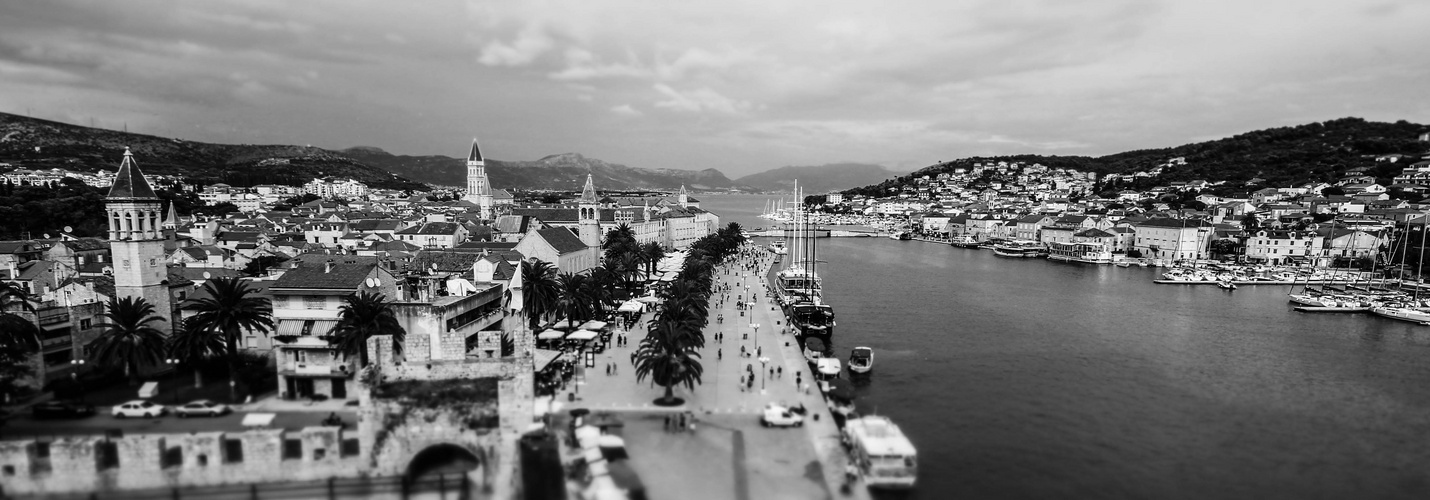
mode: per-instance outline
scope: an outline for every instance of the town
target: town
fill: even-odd
[[[39,238],[0,242],[0,318],[4,327],[6,425],[0,438],[0,475],[5,495],[87,495],[123,492],[178,497],[207,494],[404,497],[423,492],[562,499],[567,491],[588,498],[640,498],[648,491],[667,497],[684,488],[670,464],[701,468],[710,464],[668,455],[672,440],[701,442],[696,420],[709,423],[704,432],[767,432],[749,444],[749,459],[825,463],[813,484],[804,466],[730,470],[736,479],[708,492],[710,498],[794,492],[805,497],[836,487],[859,499],[837,427],[796,344],[776,347],[787,330],[761,276],[774,256],[746,243],[738,224],[725,225],[686,191],[646,196],[601,195],[589,174],[573,197],[554,204],[523,203],[489,183],[482,151],[474,139],[467,157],[467,184],[457,200],[429,201],[427,195],[376,190],[349,179],[316,179],[301,187],[207,185],[197,195],[208,206],[233,206],[219,215],[187,214],[160,200],[138,157],[128,151],[105,182],[105,238],[76,236],[66,227]],[[755,392],[753,369],[735,361],[737,344],[770,373]],[[719,468],[746,461],[746,452],[726,450]],[[19,184],[37,186],[52,182],[29,171]],[[808,431],[763,430],[761,425],[802,427],[807,414]],[[677,356],[685,368],[671,373],[666,357]],[[689,389],[682,404],[671,392],[680,384]],[[686,438],[670,434],[677,416]],[[749,475],[777,479],[749,485]]]

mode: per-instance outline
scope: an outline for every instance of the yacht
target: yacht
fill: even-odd
[[[863,374],[872,371],[873,355],[873,351],[870,347],[855,347],[849,356],[848,367],[852,373]]]
[[[866,416],[846,421],[844,428],[845,437],[851,450],[851,459],[862,475],[865,482],[870,488],[895,488],[906,489],[914,487],[917,475],[917,452],[911,442],[889,418],[880,416]]]
[[[1430,313],[1420,308],[1414,307],[1412,304],[1400,303],[1398,304],[1383,304],[1371,308],[1370,312],[1379,316],[1399,320],[1417,323],[1424,325],[1430,325]]]
[[[978,248],[980,242],[973,236],[964,235],[953,238],[949,243],[953,246],[963,248]]]
[[[785,255],[788,253],[788,249],[786,247],[786,242],[783,240],[777,240],[772,242],[769,246],[769,251],[774,254],[779,255]]]

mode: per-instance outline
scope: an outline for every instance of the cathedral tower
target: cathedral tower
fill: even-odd
[[[600,225],[600,211],[598,199],[593,184],[592,175],[589,173],[578,204],[579,238],[589,247],[599,246],[601,242]]]
[[[126,148],[121,164],[105,201],[108,223],[108,232],[113,260],[116,298],[134,297],[142,298],[154,306],[155,313],[164,319],[164,323],[151,325],[167,333],[174,330],[173,306],[168,287],[163,235],[160,224],[163,216],[161,202],[133,159],[132,153]]]
[[[467,191],[464,199],[479,206],[481,218],[489,220],[493,218],[493,196],[486,172],[484,159],[481,154],[477,140],[474,137],[467,162]]]

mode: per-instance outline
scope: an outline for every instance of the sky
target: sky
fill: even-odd
[[[1140,0],[720,1],[335,1],[19,0],[0,3],[0,112],[206,142],[306,144],[333,149],[364,145],[399,154],[464,156],[474,136],[490,159],[529,160],[566,151],[642,168],[718,169],[732,178],[786,165],[863,162],[907,170],[961,157],[1015,153],[1097,155],[1197,142],[1253,130],[1355,116],[1373,120],[1430,123],[1430,0]]]

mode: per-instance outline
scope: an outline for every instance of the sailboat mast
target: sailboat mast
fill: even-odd
[[[1417,281],[1413,297],[1413,300],[1418,301],[1418,293],[1423,283],[1423,277],[1422,272],[1424,256],[1424,250],[1426,235],[1426,226],[1430,221],[1430,216],[1422,216],[1422,224],[1421,239],[1419,251],[1419,258],[1417,264]]]

